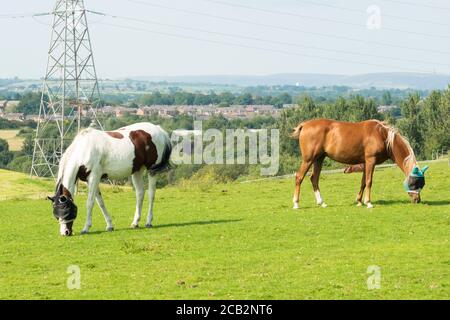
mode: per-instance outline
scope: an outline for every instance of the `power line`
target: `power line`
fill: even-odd
[[[325,57],[309,54],[295,52],[261,47],[247,45],[230,42],[214,40],[202,38],[171,33],[159,31],[143,28],[100,22],[99,24],[130,30],[146,32],[161,35],[179,38],[184,39],[189,39],[204,42],[222,45],[244,48],[249,49],[255,49],[261,51],[280,53],[288,55],[297,56],[330,61],[341,62],[352,64],[356,64],[372,66],[385,68],[396,69],[405,71],[425,73],[433,73],[428,70],[419,69],[411,68],[407,68],[396,66],[390,66],[381,64],[343,59],[339,58],[335,58]]]
[[[40,16],[52,15],[54,13],[46,12],[44,13],[28,13],[10,14],[2,14],[0,15],[0,19],[9,19],[26,18],[32,18]]]
[[[312,1],[306,0],[295,0],[295,1],[303,3],[311,4],[311,5],[331,8],[344,11],[353,12],[360,14],[367,14],[365,13],[367,12],[356,9],[341,6],[330,4]],[[443,26],[448,27],[450,27],[450,24],[427,20],[412,18],[402,16],[394,15],[387,13],[383,13],[383,17],[388,17],[390,18],[402,20],[416,22],[425,23]]]
[[[0,19],[10,19],[25,18],[32,17],[32,14],[1,14],[0,17]]]
[[[355,23],[320,17],[311,17],[311,16],[283,11],[273,10],[240,4],[230,3],[225,1],[215,0],[201,0],[201,1],[223,5],[231,7],[242,8],[261,12],[281,15],[288,16],[297,17],[305,19],[315,20],[339,24],[348,25],[366,29],[367,28],[363,25]],[[422,36],[429,37],[441,38],[450,39],[450,36],[418,32],[405,30],[387,27],[383,27],[384,31],[385,30],[401,33],[418,35]],[[128,0],[133,2],[135,0]]]
[[[405,5],[420,7],[424,7],[433,9],[442,10],[446,10],[450,11],[450,8],[448,7],[444,7],[426,4],[417,3],[405,1],[397,0],[383,0],[381,1],[395,3]]]
[[[310,46],[306,45],[288,42],[273,40],[263,39],[261,38],[220,32],[209,30],[178,25],[158,22],[153,20],[143,19],[106,14],[106,13],[93,12],[89,11],[89,12],[109,17],[114,18],[130,21],[143,23],[164,26],[185,30],[200,32],[217,35],[237,38],[275,44],[280,45],[285,45],[295,47],[301,47],[309,49],[331,52],[341,53],[354,55],[368,57],[372,57],[407,62],[435,65],[435,66],[439,65],[443,66],[450,67],[450,64],[439,63],[430,61],[417,60],[378,55],[367,53],[361,53],[344,50],[332,49],[314,46]]]
[[[236,22],[244,24],[264,27],[274,29],[299,33],[308,34],[323,37],[334,39],[338,39],[366,44],[370,44],[392,48],[397,48],[437,54],[450,55],[450,51],[444,51],[412,47],[400,45],[392,43],[388,43],[370,40],[366,40],[338,35],[333,35],[312,31],[289,27],[280,26],[235,18],[227,17],[196,11],[172,7],[159,4],[135,0],[124,0],[133,3],[168,10],[212,18],[220,20]]]

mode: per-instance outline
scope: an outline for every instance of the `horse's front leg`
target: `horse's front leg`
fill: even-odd
[[[303,159],[300,167],[298,171],[295,176],[295,188],[293,200],[293,206],[294,210],[299,208],[299,204],[300,190],[302,182],[309,169],[312,164],[312,161],[307,161]]]
[[[100,178],[93,172],[92,171],[88,179],[88,194],[86,206],[87,212],[86,222],[84,227],[81,233],[84,234],[88,233],[90,228],[92,225],[92,212],[96,196],[97,196],[98,190],[98,185],[100,181]]]
[[[373,208],[373,206],[371,203],[371,189],[373,177],[374,170],[376,162],[376,158],[368,158],[370,159],[366,159],[365,166],[365,177],[366,191],[364,197],[364,204],[366,204],[368,209],[369,208]]]
[[[156,176],[148,175],[149,183],[149,188],[148,192],[149,196],[149,207],[146,225],[144,225],[148,228],[152,227],[153,213],[153,207],[156,190],[156,180],[157,180]]]
[[[107,210],[105,205],[100,191],[98,187],[98,189],[96,197],[97,204],[98,204],[102,212],[105,219],[107,225],[106,228],[107,231],[113,231],[114,229],[114,227],[112,223],[112,220]]]

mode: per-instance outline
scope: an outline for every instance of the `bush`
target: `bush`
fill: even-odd
[[[7,141],[3,139],[0,139],[0,167],[6,167],[8,164],[13,158],[13,153],[9,151],[9,146]]]
[[[7,165],[8,169],[25,173],[30,173],[32,159],[28,156],[20,156],[15,158]]]

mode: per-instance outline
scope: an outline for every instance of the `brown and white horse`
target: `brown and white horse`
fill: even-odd
[[[102,178],[121,179],[131,176],[136,194],[136,208],[132,226],[137,228],[141,215],[144,193],[143,175],[147,170],[149,182],[149,206],[146,227],[151,227],[153,215],[153,205],[156,188],[156,174],[165,170],[168,166],[172,148],[169,136],[161,127],[148,123],[138,123],[110,132],[106,132],[90,128],[82,130],[75,138],[62,157],[59,167],[56,190],[54,197],[47,197],[52,201],[54,217],[60,222],[60,235],[72,235],[72,227],[77,215],[77,209],[73,197],[77,180],[86,181],[88,186],[87,209],[87,219],[82,233],[87,233],[92,224],[92,211],[95,199],[96,200],[104,216],[107,225],[106,229],[110,232],[114,229],[111,218],[106,208],[99,189],[99,184]]]
[[[419,169],[413,150],[407,140],[399,134],[397,130],[378,120],[370,120],[356,123],[336,121],[325,119],[318,119],[304,122],[298,125],[294,130],[292,137],[298,139],[302,156],[302,163],[296,175],[296,185],[293,200],[295,209],[299,208],[299,199],[301,183],[311,166],[313,166],[313,172],[311,176],[311,180],[318,205],[326,206],[320,194],[319,185],[319,178],[323,162],[326,156],[338,162],[353,165],[347,171],[356,171],[360,169],[363,173],[360,190],[357,196],[357,205],[361,206],[364,193],[364,203],[369,208],[373,207],[370,196],[375,165],[380,164],[389,159],[393,160],[404,173],[406,177],[404,184],[406,190],[414,203],[420,202],[420,192],[425,184],[424,174],[427,168]]]

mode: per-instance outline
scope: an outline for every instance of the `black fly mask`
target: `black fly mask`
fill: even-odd
[[[53,213],[54,217],[58,220],[66,223],[75,220],[77,216],[77,207],[74,203],[72,198],[64,195],[63,192],[63,187],[60,180],[57,185],[54,197],[48,197],[48,199],[52,201]]]

